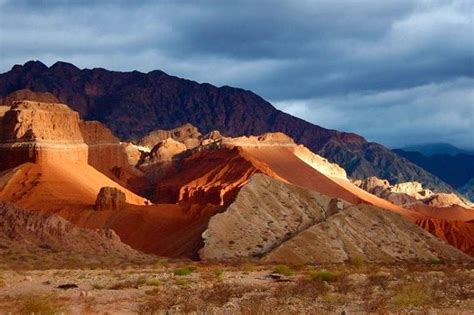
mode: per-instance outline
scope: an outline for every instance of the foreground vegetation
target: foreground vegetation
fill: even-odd
[[[28,314],[89,313],[105,312],[112,313],[124,312],[143,314],[161,314],[165,312],[203,314],[285,314],[308,313],[314,314],[366,312],[379,313],[409,311],[436,311],[440,314],[459,313],[471,314],[474,310],[474,265],[450,265],[442,263],[394,265],[374,265],[356,264],[317,266],[260,265],[250,261],[237,264],[208,264],[187,261],[156,259],[136,266],[115,264],[108,268],[57,269],[51,270],[30,269],[20,270],[3,269],[0,273],[3,286],[0,286],[0,313],[7,312]],[[67,289],[60,289],[61,285],[66,285]]]

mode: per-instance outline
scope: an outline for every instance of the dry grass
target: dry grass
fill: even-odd
[[[19,306],[17,310],[19,314],[31,315],[32,314],[51,315],[55,314],[64,313],[66,310],[65,305],[59,302],[57,298],[53,295],[27,295],[19,298],[18,302]]]
[[[395,294],[392,299],[393,304],[398,307],[410,307],[425,306],[433,303],[434,299],[430,288],[420,283],[411,283],[398,288]]]
[[[133,289],[137,289],[145,285],[147,281],[145,278],[141,277],[142,278],[127,280],[115,283],[109,286],[108,289],[113,290]]]

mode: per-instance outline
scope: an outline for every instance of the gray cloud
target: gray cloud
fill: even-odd
[[[101,67],[117,70],[138,70],[146,72],[155,69],[161,69],[171,74],[217,85],[231,85],[250,89],[272,101],[280,108],[323,126],[358,132],[370,139],[394,146],[403,144],[443,140],[474,148],[472,137],[472,79],[474,75],[473,57],[474,53],[472,3],[468,0],[438,1],[434,0],[406,1],[402,0],[374,1],[142,1],[138,4],[134,1],[0,1],[0,72],[8,71],[14,64],[36,58],[50,65],[59,60],[71,62],[80,67]],[[410,120],[400,121],[404,113],[410,116]]]

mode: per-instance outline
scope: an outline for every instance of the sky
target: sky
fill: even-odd
[[[402,0],[344,1],[340,0],[258,1],[158,1],[70,1],[52,0],[48,1],[0,0],[0,73],[6,72],[15,64],[23,64],[29,60],[39,60],[50,66],[59,60],[72,63],[81,68],[99,67],[120,71],[138,70],[144,72],[159,69],[169,74],[219,86],[229,85],[254,91],[280,109],[323,127],[358,133],[371,140],[394,148],[412,144],[444,142],[468,149],[474,149],[474,0],[430,0],[408,1]]]

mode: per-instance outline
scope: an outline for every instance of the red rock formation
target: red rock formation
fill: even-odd
[[[242,149],[237,147],[233,149],[225,148],[214,150],[205,150],[192,155],[179,162],[179,166],[173,167],[168,170],[168,175],[161,179],[157,185],[153,201],[159,203],[171,203],[182,202],[203,204],[210,203],[218,205],[223,205],[233,201],[239,189],[246,184],[251,175],[261,172],[268,173],[278,178],[267,166],[263,164],[248,158],[243,154]]]
[[[437,237],[444,240],[448,243],[455,247],[472,256],[474,256],[474,220],[470,221],[461,221],[432,218],[417,219],[415,223]]]

